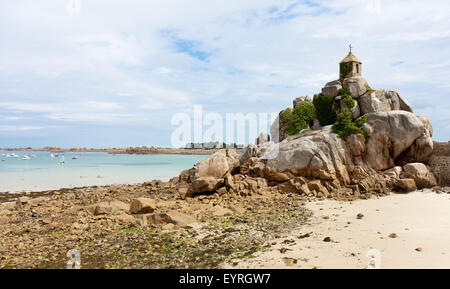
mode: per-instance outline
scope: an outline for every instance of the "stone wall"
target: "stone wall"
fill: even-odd
[[[433,142],[433,153],[429,162],[432,170],[437,180],[439,185],[444,186],[450,186],[450,141],[448,142]]]

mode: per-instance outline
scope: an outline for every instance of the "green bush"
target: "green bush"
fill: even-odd
[[[352,108],[356,105],[355,102],[347,89],[344,88],[340,90],[340,95],[342,96],[342,100],[347,107],[347,108],[351,109]]]
[[[367,139],[368,136],[364,130],[363,126],[366,121],[366,114],[358,118],[353,122],[352,119],[352,112],[348,109],[343,109],[339,114],[335,123],[332,128],[332,131],[337,134],[340,138],[345,139],[352,134],[362,134]]]
[[[292,117],[292,109],[290,108],[288,108],[281,112],[279,119],[280,121],[280,128],[283,128],[284,133],[286,134],[286,128],[287,124],[291,121]]]
[[[343,96],[342,100],[345,105],[350,109],[354,107],[355,106],[355,102],[351,96],[352,95],[346,94],[348,95]]]
[[[307,101],[300,102],[292,111],[289,107],[281,113],[280,117],[280,121],[283,128],[284,133],[288,136],[297,134],[303,129],[308,128],[313,122],[315,115],[315,110],[314,105]]]
[[[294,108],[293,113],[296,117],[302,120],[308,124],[308,125],[312,125],[315,117],[315,108],[313,104],[311,102],[307,101],[302,101],[304,102],[301,102]]]
[[[322,94],[317,94],[319,95],[315,95],[313,101],[316,113],[317,118],[322,126],[333,124],[336,120],[336,113],[335,102],[333,98],[331,97],[326,96]]]

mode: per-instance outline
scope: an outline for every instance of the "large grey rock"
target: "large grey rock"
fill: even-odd
[[[354,76],[356,77],[352,77],[344,79],[343,86],[345,88],[349,91],[350,95],[354,98],[358,98],[364,94],[367,90],[368,83],[366,79],[360,76]]]
[[[415,162],[419,162],[428,163],[430,159],[433,152],[433,142],[431,137],[433,132],[432,126],[430,121],[427,117],[423,116],[416,116],[423,124],[425,129],[422,133],[404,153],[400,156],[399,160],[403,163]]]
[[[310,102],[312,101],[309,96],[302,96],[295,98],[293,101],[293,107],[295,108],[297,105],[298,104],[301,102],[306,101]]]
[[[154,199],[146,198],[138,198],[134,200],[133,200],[130,206],[130,213],[135,214],[139,214],[152,213],[155,209],[156,211],[156,202]]]
[[[255,157],[256,157],[257,153],[257,146],[253,144],[249,144],[244,150],[240,158],[240,163],[243,163],[250,159],[250,158]]]
[[[208,177],[199,177],[192,181],[190,188],[190,192],[196,194],[194,193],[212,192],[216,190],[224,183],[224,179],[222,178]]]
[[[270,136],[266,133],[261,132],[259,136],[255,139],[255,144],[258,145],[266,143],[270,141]]]
[[[357,101],[355,101],[355,106],[352,108],[350,110],[352,114],[352,118],[354,119],[358,118],[361,114],[359,105]],[[342,110],[347,108],[346,104],[341,100],[340,103],[340,109]]]
[[[294,138],[287,139],[278,144],[271,144],[265,148],[259,157],[267,160],[267,168],[274,171],[283,172],[288,171],[296,175],[309,176],[330,180],[338,178],[349,183],[349,176],[345,166],[345,159],[349,156],[346,156],[345,142],[336,136],[338,135],[331,132],[331,126],[327,126],[318,131],[307,132],[299,135]]]
[[[395,111],[372,113],[367,115],[367,121],[364,126],[365,130],[370,136],[367,142],[366,147],[365,162],[371,167],[377,170],[385,170],[393,167],[395,159],[412,145],[422,134],[426,133],[426,129],[421,120],[412,113],[399,110]]]
[[[221,152],[216,152],[204,160],[200,161],[198,165],[198,171],[197,176],[202,177],[209,177],[222,178],[228,172],[229,168],[227,157]]]
[[[428,118],[429,117],[427,117],[423,115],[417,115],[417,117],[421,120],[428,132],[431,138],[433,135],[433,130],[431,122]]]
[[[342,88],[342,85],[340,81],[339,80],[335,80],[326,84],[325,87],[322,88],[322,94],[326,96],[333,97],[335,97],[340,94],[339,93]]]
[[[396,184],[396,189],[400,191],[400,192],[404,192],[406,193],[415,191],[417,188],[414,179],[408,178],[410,179],[397,179]]]
[[[376,112],[382,112],[394,110],[402,110],[410,112],[414,112],[412,108],[399,94],[399,93],[393,90],[385,90],[373,90],[368,92],[361,96],[358,100],[361,110],[361,114],[366,114]]]
[[[435,178],[433,174],[428,168],[427,166],[422,163],[421,163],[415,162],[417,163],[410,163],[403,166],[404,172],[402,176],[402,177],[407,178],[413,178],[418,188],[431,188],[437,185],[436,179]]]
[[[448,142],[433,142],[433,152],[429,162],[432,171],[434,175],[437,179],[439,186],[450,186],[450,141]]]
[[[284,128],[286,124],[281,121],[280,120],[280,115],[286,110],[281,110],[278,115],[274,120],[271,125],[270,131],[271,139],[272,141],[276,143],[280,142],[285,139],[286,136],[284,132]]]
[[[128,211],[130,206],[127,204],[120,201],[110,201],[106,202],[102,202],[90,207],[93,209],[92,212],[95,215],[108,215],[112,214],[113,215],[120,214],[120,213]]]
[[[239,165],[239,160],[234,156],[230,155],[228,156],[227,150],[220,150],[207,158],[199,162],[193,169],[194,170],[192,174],[189,178],[190,181],[189,194],[193,194],[207,192],[211,192],[217,190],[224,182],[224,176],[231,171],[237,166]]]

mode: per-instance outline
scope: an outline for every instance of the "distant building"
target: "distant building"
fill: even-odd
[[[340,80],[342,80],[345,78],[356,76],[361,76],[362,74],[361,70],[362,68],[362,62],[353,54],[351,50],[352,46],[350,44],[350,50],[348,54],[340,63]]]
[[[183,147],[186,149],[207,149],[205,150],[212,149],[221,149],[226,148],[241,149],[245,147],[244,145],[238,145],[235,143],[225,144],[227,143],[215,141],[217,142],[196,143],[188,143]]]

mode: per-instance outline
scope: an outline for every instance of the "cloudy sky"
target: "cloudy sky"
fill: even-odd
[[[353,52],[363,61],[363,73],[372,87],[396,89],[414,108],[416,113],[426,115],[433,121],[435,140],[446,141],[450,139],[450,4],[448,0],[393,0],[309,0],[303,1],[281,0],[140,0],[81,0],[79,8],[76,0],[24,0],[16,1],[0,0],[0,146],[28,146],[39,147],[44,145],[101,147],[150,145],[169,146],[174,127],[171,123],[172,115],[182,112],[191,113],[194,105],[201,104],[205,112],[274,113],[290,105],[295,96],[316,94],[326,82],[336,79],[338,75],[338,62],[347,54],[349,42],[354,46]]]

